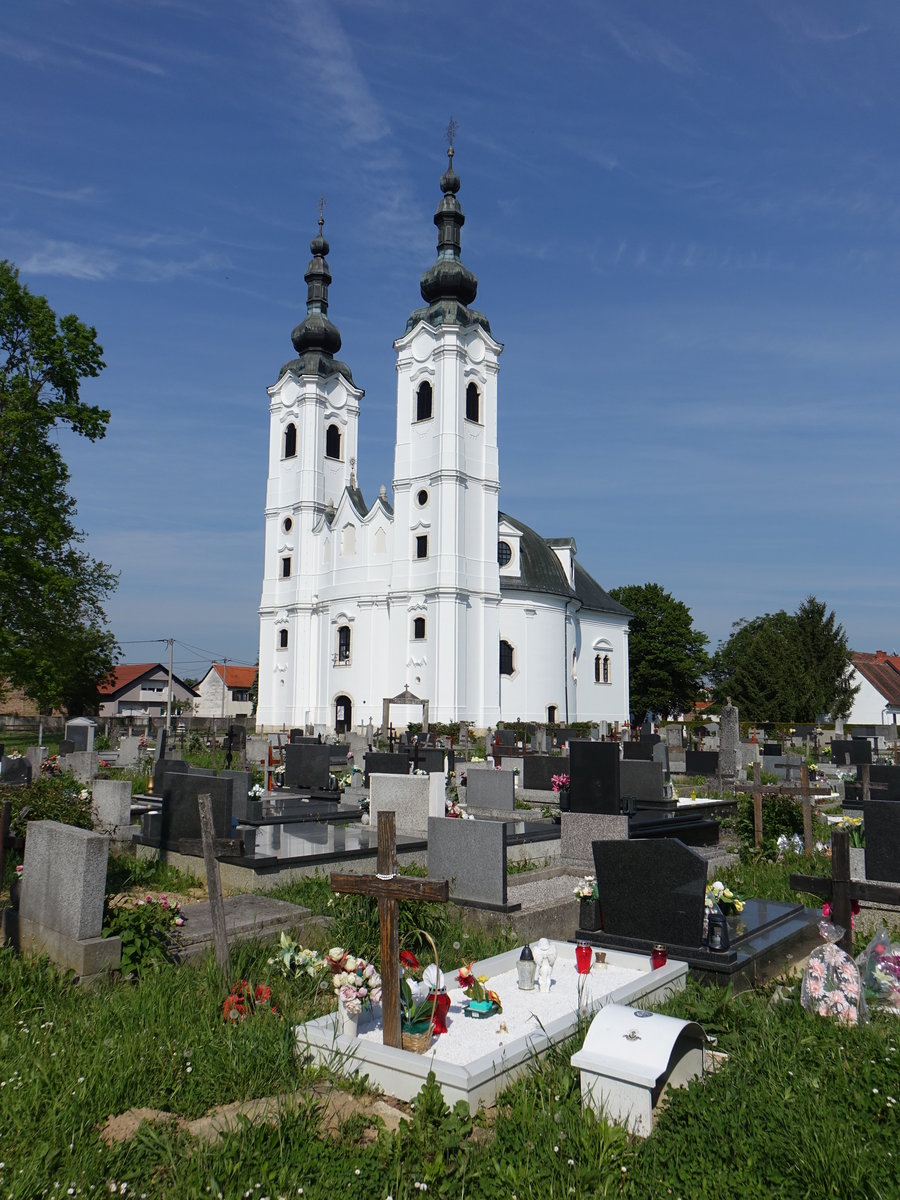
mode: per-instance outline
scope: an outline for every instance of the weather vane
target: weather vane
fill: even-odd
[[[320,197],[318,207],[318,214],[319,212],[318,221],[320,228],[324,223],[325,212],[326,204],[326,199],[323,193]]]
[[[453,145],[455,134],[458,129],[458,125],[451,115],[451,117],[446,132],[447,141],[448,141],[449,152],[452,156],[453,150]]]

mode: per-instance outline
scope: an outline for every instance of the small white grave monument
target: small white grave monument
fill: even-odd
[[[679,1087],[702,1074],[704,1033],[699,1024],[617,1004],[608,1004],[594,1017],[581,1050],[572,1056],[570,1063],[581,1071],[582,1105],[608,1121],[623,1125],[632,1133],[645,1138],[651,1133],[653,1112],[665,1086]]]

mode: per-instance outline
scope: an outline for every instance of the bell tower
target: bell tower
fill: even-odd
[[[454,167],[451,121],[447,168],[440,180],[442,196],[433,219],[438,231],[437,260],[421,277],[420,290],[426,305],[410,314],[404,335],[395,342],[398,384],[394,480],[394,532],[391,607],[391,660],[406,662],[406,680],[397,680],[397,692],[405,682],[415,694],[430,700],[430,716],[437,721],[473,720],[483,726],[495,723],[499,714],[499,570],[497,558],[498,505],[497,382],[501,345],[493,339],[488,318],[471,307],[477,295],[477,277],[461,263],[460,234],[465,218],[457,197],[461,184]]]

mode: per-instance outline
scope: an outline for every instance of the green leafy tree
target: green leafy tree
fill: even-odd
[[[847,717],[856,690],[851,683],[852,659],[845,632],[824,603],[809,595],[794,614],[781,611],[734,623],[731,637],[717,648],[709,672],[716,704],[724,704],[730,697],[745,719],[761,722],[787,723],[793,721],[814,722],[821,713]]]
[[[117,643],[107,627],[103,604],[117,582],[109,567],[81,550],[84,535],[75,527],[75,503],[68,490],[70,476],[55,437],[60,426],[92,441],[103,437],[110,413],[79,399],[80,381],[97,376],[104,365],[95,330],[83,324],[72,314],[58,318],[45,298],[31,294],[13,264],[0,260],[0,679],[21,687],[44,710],[60,705],[70,711],[90,709],[97,701],[97,689],[116,661]]]
[[[648,583],[641,585],[629,585],[611,589],[610,595],[634,613],[629,628],[629,657],[631,719],[639,724],[650,711],[659,716],[671,716],[690,708],[703,691],[703,677],[708,665],[706,646],[708,639],[705,634],[694,628],[690,610],[684,603],[675,599],[658,584]]]

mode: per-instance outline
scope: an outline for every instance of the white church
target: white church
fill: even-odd
[[[629,713],[628,613],[577,562],[572,537],[545,538],[499,508],[498,381],[502,344],[494,339],[487,317],[473,308],[478,280],[460,261],[460,233],[464,220],[451,147],[434,222],[438,230],[437,261],[421,278],[422,307],[413,311],[395,345],[397,378],[396,431],[392,503],[383,491],[369,506],[357,483],[359,414],[364,394],[338,355],[341,335],[328,317],[329,253],[321,216],[305,278],[308,285],[307,315],[291,336],[297,356],[285,364],[268,392],[270,419],[264,577],[261,602],[257,728],[267,730],[307,726],[340,733],[370,721],[380,727],[386,699],[403,697],[389,715],[397,728],[420,718],[426,701],[429,722],[469,721],[482,730],[502,720],[625,722]]]

